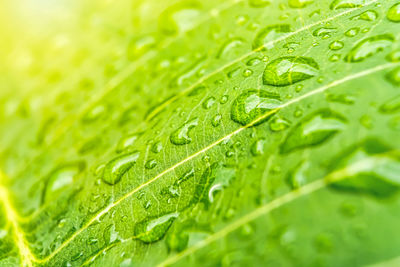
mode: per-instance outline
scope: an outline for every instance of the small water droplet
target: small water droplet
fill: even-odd
[[[203,101],[202,106],[205,109],[209,109],[214,105],[216,101],[215,97],[211,97],[207,98],[207,99]]]
[[[119,182],[122,177],[129,169],[133,167],[137,160],[140,154],[139,152],[133,152],[131,153],[122,155],[115,158],[106,164],[102,178],[104,182],[108,184],[113,185]]]
[[[261,61],[263,59],[261,59],[257,57],[256,57],[254,58],[253,58],[247,61],[246,65],[249,66],[253,66],[258,65]]]
[[[277,117],[277,116],[273,118],[269,124],[271,131],[277,132],[282,131],[286,129],[290,126],[290,122],[285,119],[281,117]]]
[[[322,37],[324,39],[330,38],[332,34],[336,32],[337,30],[336,28],[330,27],[321,27],[313,31],[313,36],[318,37]]]
[[[329,49],[330,49],[334,51],[342,49],[344,47],[344,43],[341,41],[335,41],[331,43],[330,42]]]
[[[292,8],[303,8],[310,4],[311,4],[315,1],[313,0],[289,0],[289,6]]]
[[[345,58],[345,61],[350,62],[360,62],[370,57],[383,50],[387,47],[392,45],[393,41],[395,40],[393,36],[388,34],[382,34],[384,35],[379,35],[367,38],[361,41],[354,46]]]
[[[297,189],[306,184],[307,182],[307,177],[305,173],[309,167],[309,162],[307,161],[303,161],[295,167],[289,174],[287,178],[287,181],[289,185],[292,189]]]
[[[257,156],[265,154],[264,153],[264,148],[266,141],[265,139],[260,139],[256,141],[251,145],[251,146],[250,150],[253,156]]]
[[[145,168],[148,169],[152,169],[157,165],[157,161],[155,159],[152,159],[148,160],[145,164]]]
[[[216,56],[216,58],[229,58],[229,57],[237,55],[240,50],[241,47],[243,47],[245,42],[244,41],[242,38],[232,38],[223,43]]]
[[[152,146],[151,151],[154,153],[159,153],[163,148],[163,146],[161,142],[159,141],[155,142]]]
[[[368,10],[356,16],[352,17],[353,20],[360,20],[371,21],[375,21],[378,17],[378,13],[376,11],[372,10]]]
[[[198,118],[194,118],[185,123],[171,134],[170,139],[171,143],[177,145],[183,145],[191,143],[192,139],[189,135],[190,131],[196,126],[198,125]]]
[[[345,36],[349,37],[353,37],[357,35],[359,33],[360,29],[357,27],[353,28],[352,28],[345,32]]]
[[[263,82],[265,85],[280,86],[286,86],[309,79],[313,77],[319,73],[319,67],[317,63],[311,58],[303,57],[281,57],[270,62],[266,67],[263,74]]]
[[[400,86],[400,68],[397,68],[391,71],[386,75],[386,79],[395,86]]]
[[[391,114],[400,111],[400,95],[398,95],[396,96],[391,98],[386,102],[379,108],[379,111],[385,114]]]
[[[270,1],[268,0],[249,0],[249,5],[252,7],[259,8],[264,7],[268,5],[270,5]]]
[[[351,8],[361,7],[369,0],[335,0],[331,3],[330,8],[333,9]]]
[[[229,96],[227,95],[223,95],[220,100],[220,102],[219,100],[220,104],[224,104],[227,103],[227,102],[229,98]]]
[[[253,73],[253,71],[249,69],[245,69],[243,72],[243,76],[247,78],[248,77],[250,77]]]
[[[122,138],[121,138],[117,145],[116,152],[119,153],[133,149],[135,141],[137,140],[140,135],[138,134],[131,134],[127,136]]]
[[[397,49],[391,52],[391,53],[387,55],[386,59],[391,62],[400,62],[400,49]]]
[[[212,119],[212,121],[211,122],[212,126],[217,127],[221,124],[222,116],[221,114],[216,114]]]

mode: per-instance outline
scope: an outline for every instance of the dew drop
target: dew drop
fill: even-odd
[[[46,182],[46,188],[44,194],[44,202],[47,202],[58,195],[62,189],[72,184],[76,176],[81,172],[82,172],[85,167],[85,163],[82,161],[78,161],[80,162],[75,162],[66,164],[59,167],[53,170],[49,175]]]
[[[317,63],[311,58],[305,57],[281,57],[270,62],[266,67],[263,74],[263,82],[265,85],[280,86],[286,86],[290,85],[309,79],[313,77],[319,73],[319,67]]]
[[[393,150],[392,149],[378,140],[370,138],[346,150],[347,151],[338,156],[331,166],[332,170],[340,170],[361,161],[366,163],[363,165],[358,164],[357,167],[343,173],[343,177],[337,182],[332,184],[331,187],[340,191],[365,194],[371,195],[378,198],[382,198],[389,197],[399,191],[400,187],[400,161],[397,155],[387,153]]]
[[[282,131],[286,129],[290,126],[290,122],[283,118],[277,116],[273,118],[269,124],[271,131],[277,132]]]
[[[397,49],[391,52],[391,53],[387,55],[386,59],[391,62],[400,62],[400,49]]]
[[[135,237],[133,238],[140,240],[145,243],[152,243],[161,240],[165,235],[168,230],[171,226],[174,220],[178,217],[179,213],[172,213],[156,218],[147,220],[140,223],[135,227]]]
[[[371,21],[375,21],[378,17],[378,13],[376,11],[372,10],[368,10],[358,15],[351,18],[354,20],[358,20]]]
[[[159,18],[158,24],[161,31],[166,34],[169,35],[177,34],[179,32],[185,32],[189,30],[195,26],[198,18],[200,14],[200,5],[196,2],[191,1],[187,2],[181,2],[171,6],[162,12]]]
[[[286,24],[277,24],[279,25],[274,25],[266,27],[260,30],[257,34],[253,42],[253,47],[252,45],[253,50],[259,50],[263,48],[265,48],[270,49],[274,47],[274,42],[279,38],[291,32],[291,30],[290,25]]]
[[[152,145],[151,150],[153,153],[157,153],[161,152],[161,151],[163,148],[163,146],[161,142],[159,141],[156,142]]]
[[[342,49],[344,47],[344,43],[341,41],[336,41],[332,42],[329,46],[329,50],[330,49],[334,51]]]
[[[331,3],[330,8],[333,9],[350,8],[362,7],[363,5],[367,3],[368,0],[335,0]]]
[[[292,189],[297,189],[306,184],[307,182],[307,177],[305,173],[309,167],[309,162],[307,161],[303,161],[294,168],[289,174],[287,178],[287,181],[289,185]]]
[[[315,1],[313,0],[289,0],[289,6],[292,8],[303,8],[310,4],[311,4]]]
[[[268,0],[249,0],[249,5],[252,7],[258,8],[268,6],[266,5],[270,5],[270,1]]]
[[[122,151],[126,151],[132,149],[135,142],[138,138],[141,135],[137,134],[131,134],[125,137],[121,138],[117,145],[116,151],[117,153],[121,153]]]
[[[215,97],[211,97],[207,98],[207,99],[203,101],[202,106],[205,109],[209,109],[214,105],[216,101]]]
[[[248,90],[240,95],[233,103],[231,109],[231,119],[236,122],[244,126],[253,123],[253,125],[257,125],[267,120],[269,116],[263,118],[268,112],[274,110],[280,106],[281,102],[279,95],[269,92],[262,90]]]
[[[148,169],[152,169],[157,165],[157,161],[154,159],[150,159],[152,160],[148,160],[145,164],[145,168]]]
[[[257,156],[265,154],[264,153],[264,148],[266,141],[265,139],[260,139],[256,141],[251,145],[251,146],[250,150],[253,156]]]
[[[393,97],[382,105],[379,109],[379,111],[385,114],[391,114],[400,111],[400,95],[396,95],[398,96]]]
[[[136,38],[130,41],[130,42],[127,49],[127,55],[130,60],[135,60],[149,50],[154,47],[156,43],[156,39],[153,36],[149,35],[147,36],[143,36],[139,38]]]
[[[211,126],[218,127],[221,123],[222,118],[221,114],[216,114],[212,119],[211,124],[213,125]]]
[[[393,41],[395,40],[393,36],[388,34],[382,34],[384,35],[379,35],[367,38],[361,41],[354,46],[345,58],[345,61],[350,62],[359,62],[363,61],[368,58],[383,50],[387,47],[392,45]]]
[[[137,160],[140,154],[139,152],[133,152],[131,153],[122,155],[115,158],[106,164],[102,178],[104,182],[108,184],[113,185],[119,182],[123,175],[132,167],[133,167]]]
[[[243,46],[245,43],[243,39],[241,38],[234,38],[227,40],[221,47],[217,54],[216,58],[227,58],[231,56],[235,55],[240,51],[239,48]]]
[[[331,34],[336,32],[337,30],[336,28],[330,27],[321,27],[313,31],[313,36],[318,37],[322,37],[324,39],[328,38],[332,35]]]
[[[359,33],[360,29],[356,27],[354,28],[352,28],[348,30],[345,32],[345,36],[349,37],[353,37],[357,35]]]
[[[389,10],[387,14],[387,18],[392,22],[396,22],[396,23],[400,22],[400,3],[396,3],[398,4],[393,5]]]
[[[391,71],[386,75],[386,79],[395,86],[400,86],[400,68],[397,68]]]
[[[198,118],[195,118],[190,120],[184,124],[179,128],[172,133],[170,137],[170,140],[172,144],[179,145],[183,145],[191,143],[192,139],[189,135],[189,133],[194,127],[198,125]]]
[[[287,136],[283,144],[281,145],[280,150],[282,154],[288,153],[298,149],[303,148],[319,145],[331,138],[346,126],[346,121],[344,117],[328,109],[324,109],[311,114],[305,118],[292,129]]]

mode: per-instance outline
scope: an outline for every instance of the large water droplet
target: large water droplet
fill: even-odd
[[[368,2],[368,0],[335,0],[331,3],[330,8],[333,9],[350,8],[362,7],[362,6]]]
[[[69,163],[59,167],[52,171],[49,175],[46,182],[46,186],[44,194],[44,202],[46,202],[57,195],[62,189],[69,185],[73,183],[74,179],[85,167],[85,163],[80,161],[80,162]]]
[[[254,125],[257,125],[267,120],[269,116],[262,118],[264,115],[280,106],[281,102],[279,95],[269,92],[262,90],[248,90],[236,98],[232,105],[231,110],[231,119],[236,122],[243,125],[243,126],[255,122]],[[259,120],[256,123],[255,120]]]
[[[337,182],[331,185],[335,189],[347,192],[360,193],[368,194],[380,198],[389,197],[400,190],[400,160],[398,156],[388,153],[392,149],[379,141],[375,139],[367,139],[367,140],[355,146],[351,147],[345,152],[337,157],[332,166],[332,170],[340,170],[346,168],[346,167],[352,169],[343,173],[343,177]],[[350,166],[358,164],[356,168]],[[362,164],[359,162],[365,162]]]
[[[319,70],[319,66],[312,58],[304,57],[296,57],[282,57],[274,60],[266,66],[263,76],[263,82],[265,85],[282,86],[286,86],[291,85],[295,83],[300,82],[313,77],[318,74]]]
[[[276,25],[268,26],[260,30],[257,34],[253,42],[253,50],[259,50],[257,49],[267,48],[269,49],[274,47],[274,46],[273,42],[279,38],[291,32],[291,29],[289,24],[280,24]]]
[[[119,182],[123,175],[132,167],[133,167],[137,160],[140,154],[139,152],[131,152],[133,153],[125,154],[115,158],[109,162],[108,162],[104,168],[103,176],[102,177],[103,181],[107,183],[108,184],[113,185]]]
[[[172,213],[153,219],[152,219],[139,223],[138,224],[135,229],[135,239],[138,239],[146,243],[152,243],[160,240],[163,238],[175,219],[178,217],[179,213]]]
[[[391,46],[395,39],[392,35],[388,34],[382,34],[384,35],[379,35],[367,38],[361,41],[354,46],[345,58],[345,61],[350,62],[360,62],[372,56],[381,51],[387,47]]]
[[[190,130],[194,128],[194,127],[198,125],[198,118],[193,118],[195,119],[192,119],[187,122],[180,127],[171,134],[170,139],[171,143],[175,144],[176,145],[183,145],[191,143],[192,140],[190,136],[189,135]]]
[[[396,23],[400,22],[400,3],[396,3],[398,4],[393,5],[389,10],[387,14],[388,21],[389,20],[393,22],[397,22]]]
[[[326,141],[337,133],[345,127],[346,121],[344,117],[328,109],[325,109],[312,114],[311,114],[298,124],[290,131],[280,149],[281,153],[288,153],[294,150],[311,146],[319,145]]]

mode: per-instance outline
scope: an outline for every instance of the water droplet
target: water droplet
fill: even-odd
[[[222,118],[221,114],[216,114],[212,119],[211,124],[213,125],[211,126],[218,127],[221,123]]]
[[[159,141],[155,142],[152,146],[151,151],[154,153],[159,153],[163,148],[163,146],[161,142]]]
[[[314,0],[289,0],[289,6],[292,8],[302,8],[314,2]]]
[[[260,30],[257,34],[253,42],[253,47],[252,45],[253,50],[258,50],[263,48],[267,48],[270,49],[274,47],[274,41],[291,32],[291,30],[290,25],[286,24],[277,24],[279,25],[274,25],[266,27]]]
[[[307,161],[303,161],[294,168],[289,174],[287,178],[287,181],[289,185],[292,189],[297,189],[306,184],[307,182],[307,177],[305,173],[308,170],[309,166],[309,162]]]
[[[203,101],[202,106],[205,109],[209,109],[214,105],[216,101],[215,97],[211,97],[207,98],[207,99]]]
[[[400,95],[398,95],[396,96],[389,99],[391,100],[389,100],[380,107],[379,111],[386,114],[390,114],[395,113],[399,111],[400,111]]]
[[[327,101],[331,102],[335,102],[345,104],[350,105],[354,104],[355,100],[356,99],[352,96],[344,94],[337,94],[339,95],[331,94],[327,94],[326,97]]]
[[[358,15],[351,18],[354,20],[360,20],[371,21],[375,21],[378,17],[378,13],[376,11],[372,10],[368,10]]]
[[[227,102],[229,98],[229,96],[227,95],[223,95],[220,100],[219,102],[222,104],[228,103]]]
[[[227,73],[228,78],[232,78],[236,76],[240,73],[241,68],[240,67],[236,67],[238,68],[235,68]]]
[[[330,8],[333,9],[350,8],[362,7],[368,0],[335,0],[331,3]]]
[[[324,109],[322,110],[311,114],[305,118],[299,123],[290,131],[280,149],[281,153],[288,153],[294,150],[307,147],[319,145],[331,138],[337,133],[345,127],[346,123],[344,117],[328,109]]]
[[[387,18],[392,22],[396,22],[396,23],[400,22],[400,3],[396,3],[398,4],[393,5],[389,10],[387,14]]]
[[[182,176],[180,176],[176,182],[179,185],[191,178],[194,177],[195,173],[194,169],[190,169],[190,170],[185,172]]]
[[[192,1],[186,2],[179,2],[169,7],[163,11],[159,17],[158,23],[160,30],[164,33],[169,35],[176,34],[179,32],[185,32],[189,30],[195,26],[198,18],[200,14],[200,9],[201,7],[199,3]]]
[[[156,45],[156,40],[153,36],[149,35],[147,36],[143,36],[139,38],[135,38],[131,40],[127,48],[127,55],[130,60],[137,60],[138,58],[139,57],[152,48]]]
[[[258,65],[261,61],[262,59],[256,57],[254,58],[253,58],[247,61],[246,65],[249,66],[253,66]]]
[[[247,78],[248,77],[250,77],[253,73],[253,71],[249,69],[245,69],[243,72],[243,76]]]
[[[137,160],[140,154],[139,152],[133,152],[131,153],[122,155],[115,158],[106,164],[102,178],[104,182],[108,184],[113,185],[119,182],[123,175],[132,167],[133,167]]]
[[[46,188],[44,193],[44,197],[43,201],[46,202],[55,197],[59,194],[61,190],[68,186],[72,184],[76,176],[81,172],[82,172],[85,167],[85,163],[82,161],[78,161],[80,162],[75,162],[66,164],[59,167],[53,170],[48,176],[46,183]]]
[[[371,129],[373,126],[372,118],[368,115],[364,114],[366,115],[361,116],[360,121],[361,125],[368,129]]]
[[[177,145],[183,145],[191,143],[192,139],[190,138],[189,133],[194,127],[198,125],[198,118],[194,118],[185,123],[171,134],[170,139],[171,143]]]
[[[393,41],[395,40],[393,36],[388,34],[379,35],[367,38],[361,41],[354,46],[349,53],[345,58],[345,61],[350,62],[360,62],[370,57],[383,50],[387,47],[392,45]]]
[[[386,59],[391,62],[400,62],[400,49],[397,49],[391,52],[391,53],[387,55]]]
[[[148,160],[145,164],[145,168],[148,169],[152,169],[157,165],[157,161],[155,159],[152,159]]]
[[[128,151],[132,149],[135,142],[138,138],[141,135],[139,134],[131,134],[127,136],[122,138],[121,138],[117,145],[116,151],[117,153],[121,153],[123,151]]]
[[[340,60],[340,54],[336,54],[332,55],[329,59],[331,62],[335,62],[339,60]]]
[[[386,75],[386,79],[395,86],[400,86],[400,68],[397,68],[391,71]]]
[[[321,27],[313,31],[313,36],[318,37],[323,37],[321,38],[326,39],[332,36],[331,35],[331,34],[336,32],[337,29],[332,27]]]
[[[329,46],[329,50],[330,49],[334,51],[342,49],[344,47],[344,43],[341,41],[336,41],[332,42]]]
[[[265,115],[270,111],[274,110],[280,106],[281,102],[279,95],[269,92],[262,90],[248,90],[240,95],[233,103],[231,109],[231,119],[236,122],[243,125],[247,125],[251,123],[255,122],[254,125],[257,125],[267,120],[269,116],[262,118],[264,114]],[[257,122],[254,121],[257,120]]]
[[[286,86],[291,85],[295,83],[300,82],[313,77],[318,74],[319,70],[319,66],[312,58],[302,57],[281,57],[270,62],[266,67],[264,71],[263,78],[263,82],[265,85],[282,86]]]
[[[221,47],[218,53],[217,54],[216,58],[227,58],[235,55],[240,51],[239,48],[243,46],[245,42],[244,41],[242,38],[234,38],[227,40]]]
[[[92,122],[96,120],[102,116],[104,113],[105,115],[106,107],[102,105],[98,105],[93,107],[83,116],[82,120],[85,122]]]
[[[351,147],[337,157],[331,166],[332,170],[340,170],[364,160],[365,163],[343,173],[341,179],[331,185],[335,189],[347,192],[368,194],[380,198],[389,197],[400,190],[400,162],[398,156],[388,153],[393,149],[375,139],[368,139],[358,144]]]
[[[266,5],[270,5],[270,1],[266,0],[249,0],[249,5],[252,7],[258,8],[268,6]]]
[[[265,154],[264,153],[264,148],[266,141],[265,139],[260,139],[258,140],[252,144],[250,150],[253,156],[257,156]]]
[[[357,27],[353,28],[352,28],[345,32],[345,36],[349,37],[353,37],[357,35],[359,33],[360,29]]]
[[[191,65],[176,76],[172,78],[169,84],[169,87],[172,88],[183,85],[185,81],[189,80],[189,79],[197,74],[201,69],[205,63],[206,57],[203,56],[198,59]]]
[[[174,220],[178,217],[179,213],[172,213],[156,218],[147,220],[140,223],[135,227],[135,239],[140,240],[145,243],[152,243],[162,239],[165,235],[168,230],[171,226]]]
[[[278,132],[278,131],[282,131],[286,129],[290,126],[290,122],[283,118],[277,116],[273,118],[269,124],[271,131]]]

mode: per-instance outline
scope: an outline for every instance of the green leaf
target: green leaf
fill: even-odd
[[[72,1],[68,4],[20,4],[6,3],[2,12],[0,31],[6,38],[1,50],[3,80],[0,98],[0,266],[232,266],[351,266],[396,264],[399,255],[400,237],[398,222],[400,211],[400,45],[399,25],[400,3],[396,0],[327,0],[144,1]]]

